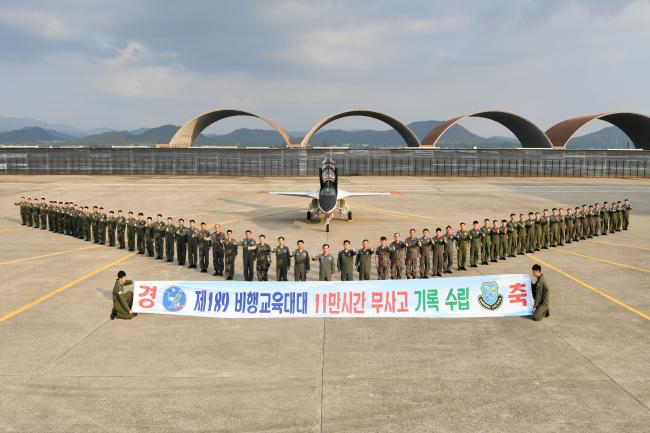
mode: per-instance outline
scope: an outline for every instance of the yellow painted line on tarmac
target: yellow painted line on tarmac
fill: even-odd
[[[591,239],[586,241],[591,242],[602,244],[617,246],[625,247],[630,248],[643,250],[648,251],[650,251],[650,248],[640,247],[641,246],[636,246],[625,244],[616,243],[601,241]]]
[[[0,322],[5,321],[45,301],[53,296],[94,276],[101,272],[106,270],[117,264],[130,258],[138,253],[131,253],[107,264],[91,272],[86,274],[67,284],[47,293],[33,301],[20,307],[17,309],[0,317]]]
[[[591,260],[606,263],[611,265],[620,267],[634,270],[647,273],[650,273],[650,269],[642,268],[617,262],[607,260],[574,252],[563,250],[556,250],[559,252],[572,255],[577,256]]]
[[[601,290],[597,288],[558,268],[545,261],[526,253],[525,255],[531,260],[539,263],[559,273],[565,277],[590,290],[610,301],[647,320],[650,321],[650,315],[647,314],[625,303]]]
[[[291,208],[288,206],[278,208],[274,208],[275,210],[267,212],[256,214],[251,215],[244,217],[237,218],[220,222],[216,222],[223,225],[241,221],[248,220],[256,218],[276,214],[285,211]]]
[[[6,265],[18,263],[26,261],[49,257],[76,252],[91,249],[100,247],[97,245],[91,245],[93,246],[88,246],[80,248],[59,251],[42,255],[35,256],[23,258],[0,262],[0,265]]]
[[[421,219],[429,221],[433,220],[435,218],[432,216],[427,216],[399,211],[373,207],[355,205],[354,207],[365,209],[382,213],[386,213],[393,214],[400,216],[406,219],[410,219],[415,218]]]

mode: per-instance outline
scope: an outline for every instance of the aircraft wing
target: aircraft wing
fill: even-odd
[[[306,192],[266,192],[269,194],[276,195],[293,196],[310,198],[314,199],[318,199],[319,195],[317,189],[316,191]]]
[[[359,196],[382,196],[393,195],[396,193],[388,192],[350,192],[339,190],[338,194],[339,198],[343,198]]]

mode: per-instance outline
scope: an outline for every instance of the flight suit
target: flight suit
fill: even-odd
[[[152,223],[145,226],[144,236],[145,242],[145,247],[148,257],[155,257],[154,244],[154,224]]]
[[[444,237],[446,241],[444,253],[445,273],[452,273],[451,268],[453,264],[453,246],[455,242],[455,238],[454,234],[450,235],[445,234]]]
[[[136,241],[138,253],[144,255],[145,253],[145,228],[146,222],[143,220],[136,220],[135,222],[136,236],[137,234]]]
[[[336,259],[330,254],[327,255],[321,254],[311,259],[315,261],[319,261],[319,281],[332,281],[332,276],[336,271],[336,267],[335,263]]]
[[[614,233],[616,230],[616,205],[615,207],[614,203],[610,209],[609,216],[609,233]]]
[[[575,240],[578,241],[582,239],[585,239],[585,230],[584,226],[585,214],[581,209],[580,211],[576,213],[576,236]]]
[[[374,252],[371,248],[363,249],[356,251],[355,265],[359,275],[359,280],[370,280],[371,269],[372,263],[372,256]]]
[[[224,247],[224,256],[225,274],[226,280],[233,280],[235,271],[235,260],[238,253],[238,245],[237,241],[233,240],[228,241],[226,238],[223,245]]]
[[[500,259],[505,261],[506,256],[510,254],[508,250],[510,241],[509,238],[510,238],[507,225],[505,226],[501,225],[500,228]]]
[[[111,248],[115,246],[116,221],[116,217],[112,217],[108,216],[106,222],[107,231],[108,237],[108,244]]]
[[[438,276],[441,276],[444,270],[444,253],[446,245],[446,240],[444,236],[439,237],[435,236],[437,237],[432,238],[433,248],[433,273]]]
[[[127,239],[128,251],[134,251],[135,249],[136,229],[136,225],[137,219],[132,217],[128,217],[127,220]]]
[[[481,265],[487,265],[490,259],[491,251],[491,228],[484,226],[479,229],[481,234]]]
[[[541,216],[541,220],[542,232],[541,249],[547,249],[549,245],[550,237],[550,222],[548,217]]]
[[[41,202],[40,206],[41,206],[39,215],[40,217],[40,227],[43,231],[47,229],[47,210],[48,212],[47,204]]]
[[[173,262],[174,256],[174,252],[175,240],[177,229],[174,224],[165,224],[164,242],[165,252],[165,257],[167,262]]]
[[[289,248],[286,245],[282,246],[277,245],[271,252],[275,254],[276,262],[276,281],[288,281],[288,271],[290,267],[291,258],[291,253]]]
[[[117,216],[116,219],[116,226],[117,242],[119,246],[119,249],[125,249],[126,245],[125,244],[125,235],[126,225],[127,221],[125,216]]]
[[[542,217],[540,216],[541,217],[535,219],[535,251],[538,251],[542,249],[543,245],[543,236]]]
[[[550,291],[546,283],[543,275],[540,276],[533,285],[534,303],[535,310],[533,313],[533,320],[539,321],[546,317],[550,316]]]
[[[600,223],[601,219],[601,212],[602,212],[600,208],[596,209],[594,209],[593,214],[593,221],[592,236],[599,236],[601,231]]]
[[[218,275],[223,275],[224,265],[224,250],[223,243],[225,239],[225,236],[223,232],[216,232],[216,231],[212,233],[211,238],[213,260],[213,264],[214,272]]]
[[[376,248],[375,253],[377,257],[377,274],[379,280],[385,280],[388,276],[390,274],[391,264],[390,258],[391,254],[391,250],[389,246],[381,247],[381,246]]]
[[[337,268],[340,273],[340,277],[341,281],[353,281],[353,271],[354,259],[355,251],[350,249],[349,251],[341,250],[339,251],[337,259]]]
[[[515,257],[517,252],[518,228],[519,223],[516,221],[510,221],[507,223],[508,235],[508,250],[507,252],[510,257]]]
[[[201,272],[207,272],[209,265],[209,255],[211,244],[211,233],[207,230],[199,230],[198,236],[199,252],[199,267]]]
[[[501,239],[500,234],[500,228],[494,228],[494,227],[490,229],[491,246],[490,257],[490,262],[497,262],[498,260],[501,247],[500,242]]]
[[[187,230],[187,248],[188,268],[197,268],[197,258],[199,238],[199,230],[195,227],[189,227]]]
[[[256,268],[258,281],[268,281],[268,272],[271,262],[271,257],[272,249],[269,244],[265,243],[266,244],[258,244],[255,250]]]
[[[455,236],[455,238],[457,245],[457,264],[458,270],[466,270],[467,250],[468,241],[470,241],[471,237],[470,233],[468,231],[464,231],[458,230]]]
[[[39,228],[40,220],[40,204],[36,203],[35,202],[32,206],[32,219],[33,223],[32,227],[37,228]]]
[[[176,249],[177,261],[178,265],[183,266],[185,265],[187,256],[187,238],[188,232],[187,227],[179,225],[176,231],[175,237],[176,243]]]
[[[517,224],[518,249],[518,254],[523,256],[527,250],[527,235],[526,222],[519,221]]]
[[[420,251],[420,278],[426,278],[430,275],[432,263],[433,247],[432,240],[430,237],[428,238],[423,237],[419,239],[421,244]]]
[[[247,281],[252,281],[254,276],[254,269],[255,251],[247,249],[250,247],[255,247],[256,243],[255,239],[244,239],[239,243],[242,247],[243,269],[244,279]]]
[[[124,285],[117,278],[112,291],[113,308],[111,314],[111,318],[116,317],[119,319],[130,320],[135,316],[129,312],[132,308],[133,298],[133,291],[125,291],[125,286],[132,285],[134,281],[126,279]]]
[[[609,225],[610,215],[610,211],[609,207],[604,207],[601,212],[601,235],[606,235],[608,231]]]
[[[406,274],[407,279],[412,279],[420,277],[420,250],[422,245],[420,241],[417,237],[413,238],[409,237],[404,241],[407,247],[406,252],[405,262]]]
[[[622,206],[622,229],[624,230],[628,230],[630,214],[632,209],[630,204],[629,203],[627,204],[623,203]]]
[[[585,233],[585,237],[588,238],[592,238],[593,226],[592,221],[593,223],[593,212],[592,210],[588,210],[585,214],[585,218],[583,221],[583,229]]]
[[[19,206],[19,212],[21,220],[21,225],[26,225],[26,220],[25,209],[24,200],[22,200],[18,202],[14,202],[15,207],[16,206]]]
[[[163,242],[165,231],[165,223],[156,221],[152,225],[152,231],[155,249],[155,258],[158,260],[162,260],[164,252],[163,249]]]
[[[557,216],[550,215],[549,219],[550,229],[550,242],[549,242],[551,247],[556,247],[559,242],[559,236],[560,238],[559,229],[559,222]]]
[[[306,281],[306,277],[307,273],[310,269],[310,257],[308,252],[305,249],[301,252],[298,248],[292,253],[292,257],[294,257],[294,281]]]
[[[566,217],[563,215],[558,215],[557,220],[558,218],[558,228],[559,234],[558,245],[563,246],[566,240]]]
[[[406,245],[403,241],[397,242],[393,241],[390,245],[391,251],[391,279],[401,279],[404,272],[405,266],[405,261]]]
[[[76,227],[77,225],[77,237],[80,239],[84,239],[83,222],[83,211],[81,208],[77,210]]]
[[[481,234],[480,228],[478,229],[472,229],[469,231],[470,243],[470,267],[477,267],[479,256],[481,240],[482,235]]]

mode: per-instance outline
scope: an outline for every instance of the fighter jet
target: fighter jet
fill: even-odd
[[[352,220],[352,212],[346,201],[347,197],[362,196],[385,196],[397,193],[377,192],[349,192],[339,189],[337,168],[332,156],[324,158],[322,162],[319,171],[320,188],[310,192],[266,192],[269,194],[276,195],[295,196],[311,198],[307,213],[307,221],[324,216],[325,230],[329,233],[329,226],[331,221],[335,215],[344,219]]]

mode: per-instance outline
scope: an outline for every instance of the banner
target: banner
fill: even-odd
[[[530,277],[526,274],[501,275],[449,278],[403,280],[275,282],[213,281],[136,281],[134,287],[133,312],[224,318],[284,318],[307,317],[425,317],[433,318],[519,316],[532,314],[533,302]]]

